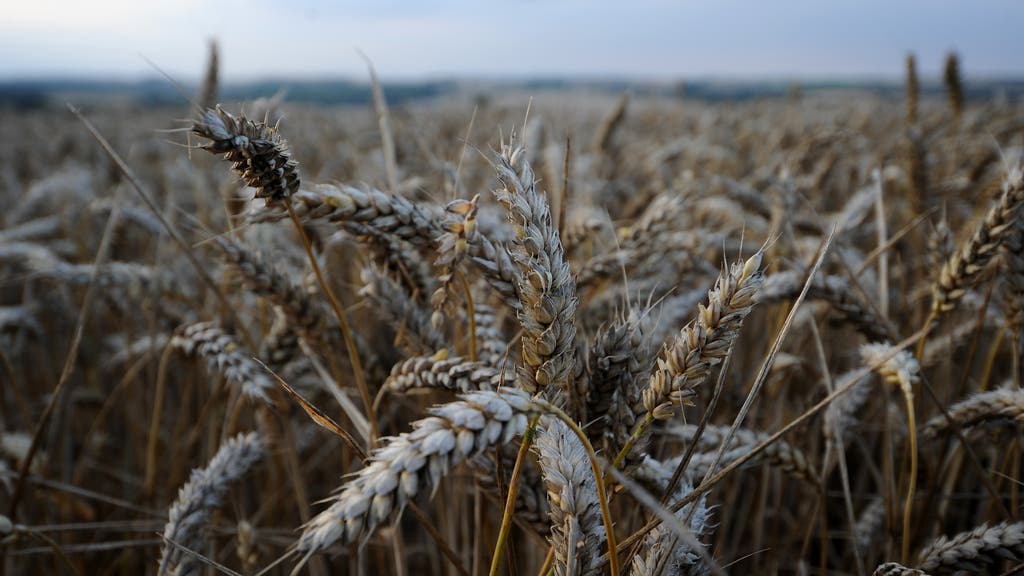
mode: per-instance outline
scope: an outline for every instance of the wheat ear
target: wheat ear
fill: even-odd
[[[223,375],[230,385],[238,385],[246,396],[269,403],[268,391],[275,387],[265,370],[248,354],[241,349],[233,337],[212,323],[205,322],[190,325],[179,331],[171,340],[172,345],[188,354],[197,354],[205,359],[211,368]]]
[[[991,207],[984,220],[967,240],[945,263],[933,290],[932,316],[953,310],[969,288],[977,282],[981,273],[995,256],[1001,244],[1011,232],[1020,216],[1020,208],[1024,201],[1024,174],[1019,167],[1013,167],[1003,182],[1003,191],[998,201]]]
[[[689,401],[696,393],[696,388],[706,380],[712,368],[724,360],[736,339],[746,317],[753,308],[763,280],[761,269],[763,252],[759,251],[742,263],[735,263],[718,277],[715,287],[709,292],[707,305],[701,305],[697,317],[682,329],[672,345],[666,348],[658,359],[656,369],[642,395],[642,403],[645,410],[656,419],[668,419],[674,411],[672,405]]]
[[[1024,522],[1011,523],[1005,522],[990,527],[984,524],[972,530],[961,533],[949,538],[943,536],[921,551],[919,567],[923,570],[940,574],[962,572],[976,574],[1003,560],[1019,561],[1024,555]]]
[[[382,386],[382,390],[395,394],[403,393],[418,389],[444,389],[463,393],[484,390],[495,390],[502,386],[513,386],[515,381],[514,375],[507,371],[503,374],[500,369],[480,362],[472,362],[457,356],[447,356],[446,351],[430,356],[422,356],[410,358],[394,366],[389,376]]]
[[[943,432],[950,429],[959,429],[979,425],[989,421],[1004,420],[1024,421],[1024,390],[1008,388],[975,394],[947,408],[949,419],[945,414],[937,416],[928,421],[921,430],[922,439],[932,439],[937,437]]]
[[[575,360],[575,316],[577,304],[574,284],[557,229],[553,223],[548,201],[537,189],[532,169],[524,158],[525,150],[516,144],[514,139],[503,145],[496,161],[496,171],[503,188],[495,190],[496,199],[505,206],[517,235],[510,248],[511,255],[520,272],[519,296],[521,305],[518,315],[523,328],[521,386],[531,394],[552,385],[564,390],[569,387]]]
[[[369,464],[344,485],[329,507],[307,523],[296,545],[300,552],[311,553],[325,549],[337,541],[351,542],[372,532],[377,526],[398,514],[409,501],[425,490],[434,491],[443,477],[454,467],[492,447],[505,444],[525,432],[530,415],[538,412],[540,405],[524,392],[513,388],[495,392],[483,391],[466,394],[460,400],[432,408],[430,416],[413,423],[413,431],[383,440],[383,447],[374,450],[369,459]]]
[[[907,567],[895,562],[890,562],[879,565],[872,574],[872,576],[929,576],[921,570]]]
[[[202,545],[201,530],[210,520],[213,510],[220,507],[231,485],[238,481],[263,457],[265,448],[263,442],[257,433],[239,434],[223,444],[205,468],[193,470],[189,480],[179,491],[178,497],[169,510],[169,518],[163,533],[164,539],[193,550],[198,550]],[[202,563],[193,556],[165,544],[162,549],[158,575],[182,576],[199,573]]]
[[[587,452],[573,432],[562,421],[551,419],[540,431],[535,442],[550,505],[551,529],[551,541],[555,551],[554,569],[557,576],[587,576],[600,574],[601,547],[605,539],[595,481]]]

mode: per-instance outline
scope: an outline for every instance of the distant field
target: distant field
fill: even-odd
[[[544,92],[587,91],[615,95],[627,91],[645,96],[682,97],[694,100],[713,102],[785,97],[796,90],[806,93],[845,91],[870,94],[891,98],[903,98],[903,83],[890,81],[739,81],[688,80],[676,82],[647,82],[620,80],[589,81],[553,78],[520,81],[446,80],[423,82],[384,83],[384,89],[391,103],[431,100],[459,95],[482,96],[503,91]],[[80,102],[115,100],[128,104],[149,106],[181,104],[182,97],[177,88],[168,81],[160,78],[132,82],[58,79],[0,81],[0,105],[35,107],[62,102],[70,97]],[[222,98],[229,101],[252,100],[285,91],[289,102],[331,105],[368,103],[372,101],[371,87],[364,82],[348,80],[305,80],[269,79],[264,81],[227,84],[221,91]],[[1024,93],[1024,79],[973,79],[966,84],[965,94],[972,102],[1004,98],[1019,100]],[[923,83],[921,93],[925,96],[942,96],[942,84],[936,81]],[[191,92],[196,86],[186,83],[183,88]]]

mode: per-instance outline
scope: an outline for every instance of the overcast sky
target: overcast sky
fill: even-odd
[[[266,77],[365,76],[365,69],[355,49],[366,51],[384,79],[562,76],[667,79],[683,77],[899,78],[907,51],[915,51],[923,74],[937,74],[946,51],[959,51],[965,76],[1024,75],[1024,37],[1019,30],[1024,19],[1024,1],[874,0],[839,2],[828,0],[587,1],[581,0],[382,0],[365,2],[312,0],[286,2],[227,0],[4,0],[0,18],[0,79],[64,75],[131,78],[154,74],[143,56],[183,80],[197,79],[204,66],[207,39],[215,37],[221,42],[222,72],[228,81]]]

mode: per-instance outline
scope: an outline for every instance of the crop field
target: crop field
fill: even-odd
[[[0,574],[85,574],[678,575],[756,574],[915,575],[1024,573],[1022,327],[1024,323],[1024,107],[1013,98],[965,98],[954,59],[949,61],[945,89],[920,97],[912,65],[904,98],[843,89],[712,104],[677,95],[565,91],[469,93],[388,106],[379,85],[367,106],[317,107],[277,98],[220,102],[215,67],[192,101],[175,106],[83,105],[0,110],[0,498]]]

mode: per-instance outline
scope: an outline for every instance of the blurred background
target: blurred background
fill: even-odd
[[[1002,91],[1015,98],[1024,72],[1018,24],[1024,16],[1024,4],[1010,0],[985,2],[905,1],[820,2],[807,0],[706,2],[643,0],[635,2],[540,1],[482,2],[465,0],[368,2],[196,0],[143,2],[103,0],[93,2],[39,1],[5,3],[0,35],[0,100],[22,106],[40,105],[49,100],[118,94],[143,103],[181,102],[181,98],[157,67],[188,88],[199,84],[211,38],[220,42],[222,95],[230,99],[254,99],[288,89],[288,100],[336,104],[368,101],[366,67],[357,49],[373,60],[391,101],[434,97],[462,90],[478,90],[493,84],[520,84],[534,91],[580,85],[620,92],[625,85],[636,90],[677,92],[684,87],[690,98],[733,99],[785,93],[797,84],[805,91],[851,87],[900,94],[905,54],[915,52],[924,91],[938,89],[945,53],[958,52],[970,98]]]

